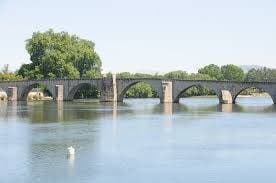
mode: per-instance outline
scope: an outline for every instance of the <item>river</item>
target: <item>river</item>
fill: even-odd
[[[51,182],[64,183],[106,183],[110,182],[127,183],[155,182],[162,183],[174,182],[203,183],[209,182],[224,183],[264,182],[271,183],[276,181],[275,169],[276,165],[276,108],[269,97],[238,98],[238,104],[232,105],[218,105],[217,98],[189,98],[181,99],[180,104],[159,104],[158,99],[127,99],[121,104],[81,102],[30,102],[0,103],[0,183],[26,183],[35,182],[47,183]],[[75,156],[67,157],[67,147],[72,145],[76,151]]]

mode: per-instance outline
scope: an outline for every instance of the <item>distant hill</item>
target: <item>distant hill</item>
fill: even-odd
[[[239,67],[243,69],[244,72],[248,72],[249,70],[254,69],[252,68],[259,69],[264,68],[264,66],[254,65],[240,65]]]

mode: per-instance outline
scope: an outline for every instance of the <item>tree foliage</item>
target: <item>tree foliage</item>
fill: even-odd
[[[134,85],[129,88],[125,95],[126,98],[149,98],[154,97],[152,98],[158,97],[157,93],[150,84],[142,82],[141,82]],[[118,73],[117,76],[119,78],[155,78],[156,75],[147,74],[141,73],[136,73],[132,74],[128,72],[121,72],[123,73]]]
[[[100,96],[100,92],[98,88],[94,86],[89,85],[85,85],[79,89],[76,93],[74,97],[76,99],[94,98],[99,98]]]
[[[204,67],[199,69],[198,72],[198,73],[203,74],[209,75],[212,79],[221,80],[223,79],[223,75],[221,71],[221,68],[218,66],[214,64],[209,64],[211,65],[208,65]]]
[[[254,69],[249,70],[245,78],[245,81],[276,81],[276,69],[271,69],[264,67],[265,68],[256,69],[252,68]]]
[[[45,32],[37,32],[33,33],[32,37],[26,41],[26,49],[30,56],[31,64],[23,64],[19,70],[18,74],[25,78],[31,79],[52,78],[77,78],[87,76],[91,77],[92,74],[99,75],[101,72],[101,61],[98,55],[94,49],[95,44],[91,41],[79,38],[75,35],[70,35],[66,32],[56,32],[51,29]]]
[[[155,92],[151,86],[151,85],[148,84],[143,82],[141,82],[134,85],[135,86],[130,87],[125,95],[126,98],[156,98],[157,96],[156,92]]]
[[[165,74],[164,77],[170,79],[187,79],[189,78],[189,74],[185,71],[177,70],[179,71],[172,71],[168,73]]]
[[[0,81],[9,81],[18,80],[22,80],[22,76],[21,78],[19,75],[18,76],[16,72],[11,72],[9,69],[9,64],[5,64],[1,70],[0,75]]]
[[[235,81],[243,81],[245,77],[244,71],[239,67],[235,65],[231,64],[227,64],[229,65],[225,65],[221,67],[221,71],[224,79],[226,80]]]

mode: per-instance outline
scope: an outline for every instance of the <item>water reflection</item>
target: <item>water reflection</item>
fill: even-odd
[[[161,104],[157,104],[153,105],[153,110],[151,112],[155,114],[160,114],[169,115],[167,116],[172,115],[178,113],[182,111],[187,111],[188,109],[188,107],[186,105],[173,103],[163,103]]]
[[[32,120],[30,121],[34,123],[55,122],[72,122],[76,120],[85,120],[94,121],[99,118],[99,116],[103,113],[105,113],[105,108],[103,105],[103,109],[96,107],[93,104],[92,106],[86,103],[56,102],[47,102],[39,103],[31,102],[33,103],[28,103],[28,108],[27,113],[26,115]]]
[[[250,105],[234,104],[233,107],[233,112],[237,112],[250,113],[265,113],[276,112],[276,105],[272,104],[274,105],[262,105],[260,106]]]
[[[67,157],[69,165],[69,167],[71,170],[71,172],[74,166],[75,159],[75,155],[68,155],[65,157]]]
[[[117,134],[117,113],[118,107],[117,109],[117,104],[115,101],[113,104],[112,117],[113,121],[112,119],[112,130],[113,136],[116,136]]]
[[[207,182],[205,181],[190,181],[197,178],[198,172],[206,177],[211,173],[221,171],[229,172],[229,167],[240,176],[244,176],[244,172],[257,166],[251,166],[252,161],[263,167],[270,165],[266,170],[273,170],[275,163],[275,122],[276,106],[251,99],[244,100],[240,103],[234,105],[218,104],[212,99],[186,99],[185,103],[175,104],[166,103],[160,105],[158,100],[145,99],[147,100],[128,100],[124,103],[92,103],[70,102],[34,102],[0,103],[0,143],[6,150],[0,152],[2,163],[10,167],[0,166],[0,178],[4,182],[20,182],[21,178],[25,178],[23,182],[77,182],[81,179],[85,182],[131,182],[140,174],[142,178],[154,174],[159,180],[146,180],[141,182],[171,182],[169,179],[163,180],[165,174],[171,177],[188,177],[189,182]],[[66,158],[67,148],[72,145],[76,150],[76,156]],[[267,171],[260,172],[257,168],[254,175],[259,173],[266,174]],[[245,176],[251,177],[251,173]],[[227,177],[232,178],[232,174]]]
[[[163,113],[167,115],[172,115],[173,113],[173,105],[175,104],[169,103],[165,103],[161,106],[163,106]]]
[[[112,113],[113,120],[114,122],[117,118],[117,104],[115,101],[113,104],[113,108]]]
[[[173,113],[175,109],[174,109],[176,105],[171,103],[165,103],[161,105],[163,108],[163,114],[166,115],[166,116],[163,121],[164,127],[166,132],[170,132],[172,131],[173,123],[173,118],[172,120]]]
[[[3,117],[7,115],[7,102],[5,101],[0,101],[0,116],[4,116]]]
[[[8,117],[13,117],[11,118],[15,119],[20,116],[19,111],[18,105],[17,101],[2,101],[4,102],[0,102],[0,118],[4,118],[4,119],[8,120]]]
[[[7,112],[9,112],[9,116],[11,116],[15,118],[16,118],[21,115],[19,113],[20,108],[18,106],[18,102],[16,101],[9,101],[8,104],[9,111]]]
[[[274,103],[273,105],[267,106],[264,111],[265,112],[276,112],[276,106]]]
[[[217,107],[217,111],[220,112],[229,112],[227,113],[233,112],[233,105],[231,104],[218,104]]]
[[[64,109],[63,111],[64,107],[64,102],[62,101],[57,101],[57,117],[58,121],[63,121],[64,119]]]
[[[267,113],[276,112],[276,105],[267,104],[263,105],[257,105],[253,102],[252,104],[247,101],[247,103],[231,104],[213,104],[212,100],[208,105],[208,102],[202,103],[202,101],[198,99],[194,99],[192,100],[187,100],[186,103],[174,104],[168,103],[160,104],[154,100],[139,100],[134,103],[128,101],[125,103],[98,103],[64,102],[61,101],[57,102],[47,102],[49,101],[41,102],[0,102],[0,118],[7,118],[21,119],[28,118],[33,123],[65,122],[73,122],[77,120],[95,121],[103,116],[112,117],[114,128],[116,127],[116,119],[123,115],[128,115],[130,116],[144,114],[160,114],[169,115],[190,113],[195,114],[205,114],[217,112],[222,112],[229,113],[233,112],[254,113]]]

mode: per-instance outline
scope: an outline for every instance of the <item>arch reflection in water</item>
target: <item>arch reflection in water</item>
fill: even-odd
[[[104,106],[98,103],[68,102],[61,102],[63,101],[55,102],[49,102],[43,101],[41,102],[28,102],[27,105],[27,110],[24,114],[23,112],[23,117],[25,117],[29,118],[32,123],[63,122],[73,122],[77,120],[84,120],[92,122],[99,118],[100,116],[105,114],[106,110]]]
[[[272,113],[276,112],[276,105],[272,104],[274,105],[244,105],[236,104],[234,105],[233,106],[233,112],[237,112],[250,113],[269,113],[274,112]]]
[[[8,104],[8,116],[11,116],[17,118],[18,116],[19,111],[18,108],[18,102],[16,101],[9,101]]]
[[[248,113],[267,113],[276,112],[276,105],[249,105],[231,104],[218,104],[217,107],[217,111],[220,112],[226,112],[230,113],[231,112]]]
[[[0,116],[1,118],[5,118],[7,116],[8,108],[8,104],[7,103],[9,102],[5,101],[0,101]]]
[[[189,112],[201,114],[206,114],[216,112],[276,112],[276,105],[266,104],[267,105],[262,105],[263,99],[253,98],[243,99],[243,103],[231,105],[232,104],[215,104],[215,100],[211,98],[204,99],[198,98],[189,98],[185,104],[172,104],[168,103],[160,104],[156,104],[158,100],[147,99],[127,100],[129,103],[97,103],[75,102],[61,102],[63,101],[55,102],[44,101],[34,102],[1,102],[0,117],[30,118],[30,122],[37,123],[74,121],[77,119],[90,121],[94,121],[103,116],[110,117],[116,122],[118,115],[128,115],[151,114],[162,114],[171,116],[177,114],[184,114],[185,112]],[[251,103],[247,102],[251,100]]]

